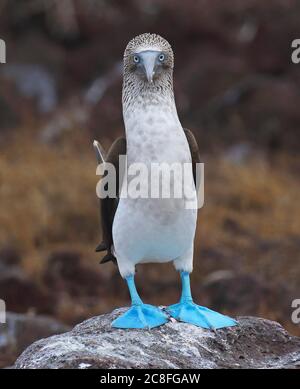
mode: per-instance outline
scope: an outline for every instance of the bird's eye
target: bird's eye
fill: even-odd
[[[140,62],[140,58],[139,57],[135,55],[133,58],[133,59],[135,63],[139,63]]]
[[[160,54],[159,59],[159,61],[162,61],[160,62],[164,61],[165,57],[164,54]]]

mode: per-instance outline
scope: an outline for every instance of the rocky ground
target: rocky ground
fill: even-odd
[[[256,317],[238,317],[238,326],[215,331],[206,330],[184,323],[179,323],[174,320],[161,327],[150,330],[129,330],[113,329],[110,322],[125,309],[119,309],[109,314],[94,317],[76,326],[72,331],[40,340],[32,345],[19,357],[14,366],[15,369],[70,369],[121,368],[276,368],[300,368],[300,338],[289,335],[278,323]]]
[[[17,358],[22,352],[27,347],[35,341],[41,338],[47,337],[51,335],[62,333],[68,331],[69,327],[60,323],[52,318],[44,316],[37,316],[34,314],[27,314],[27,315],[8,312],[6,315],[6,323],[0,325],[0,368],[7,367],[13,364]]]

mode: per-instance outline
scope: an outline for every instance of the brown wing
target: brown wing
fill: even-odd
[[[194,135],[191,130],[185,129],[184,130],[185,134],[188,142],[192,158],[192,162],[193,174],[195,185],[198,191],[198,189],[196,179],[196,164],[199,163],[200,163],[200,154],[198,145],[196,139]]]
[[[104,263],[112,261],[116,264],[116,259],[112,252],[113,239],[112,234],[112,227],[115,213],[118,205],[119,199],[119,185],[120,187],[119,178],[119,155],[126,155],[126,137],[121,137],[116,139],[110,148],[106,157],[101,149],[101,155],[97,154],[97,160],[101,162],[101,159],[105,159],[105,163],[106,162],[113,164],[116,170],[116,180],[117,178],[116,188],[117,198],[106,198],[100,199],[100,213],[101,223],[103,238],[102,242],[97,246],[96,251],[98,252],[103,251],[107,251],[107,254],[103,258],[100,263]]]

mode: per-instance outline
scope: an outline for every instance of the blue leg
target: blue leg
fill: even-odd
[[[122,315],[116,319],[112,322],[112,326],[116,328],[151,328],[159,326],[166,323],[168,321],[168,317],[163,311],[158,308],[154,306],[143,303],[139,296],[135,286],[134,280],[134,276],[130,276],[126,278],[131,298],[132,304],[131,308]]]
[[[180,301],[178,304],[172,305],[167,308],[167,312],[174,318],[180,321],[190,323],[197,326],[204,328],[214,329],[233,326],[237,325],[237,322],[229,317],[221,314],[202,306],[197,305],[193,301],[191,293],[189,273],[183,271],[180,273],[182,284],[182,293]]]

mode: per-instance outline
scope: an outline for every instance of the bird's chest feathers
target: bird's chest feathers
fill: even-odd
[[[125,122],[127,142],[127,151],[128,163],[139,162],[170,162],[168,163],[178,162],[182,163],[186,162],[190,162],[190,152],[184,132],[177,116],[176,111],[167,106],[158,104],[146,106],[142,106],[136,108],[134,112],[124,118]]]
[[[128,209],[134,210],[131,214],[139,214],[137,210],[141,210],[141,214],[147,214],[149,222],[157,231],[157,225],[161,224],[164,229],[166,225],[175,225],[179,219],[184,220],[183,213],[187,218],[195,216],[189,215],[185,208],[185,202],[184,191],[185,187],[194,189],[194,184],[192,174],[186,177],[184,175],[187,169],[192,169],[191,164],[191,155],[187,139],[176,113],[167,107],[151,106],[146,109],[137,109],[134,114],[125,119],[127,143],[127,158],[128,172],[135,163],[146,165],[148,170],[146,175],[139,176],[139,187],[142,193],[152,193],[153,185],[159,194],[159,198],[138,198],[133,200],[129,199],[126,202]],[[170,191],[170,198],[161,198],[162,189],[167,185]],[[174,199],[173,195],[175,186],[182,189],[182,196]],[[133,181],[136,186],[136,176],[135,174],[127,176],[127,181],[129,188]],[[161,170],[161,175],[155,176],[155,169],[158,165]],[[170,173],[174,169],[178,172],[182,171],[182,176]],[[159,177],[157,181],[152,181],[152,176]],[[162,176],[170,181],[162,182]],[[179,163],[183,169],[180,171]],[[183,165],[188,164],[187,168]]]

